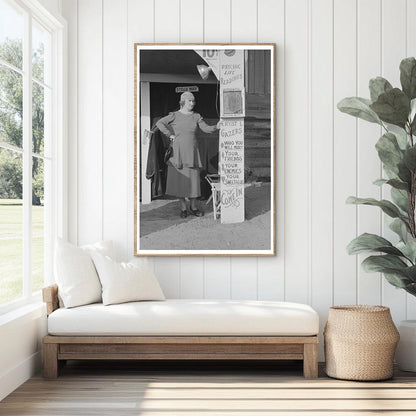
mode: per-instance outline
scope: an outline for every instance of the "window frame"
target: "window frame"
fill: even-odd
[[[23,144],[21,149],[6,143],[0,144],[2,148],[23,154],[23,263],[23,292],[22,297],[0,305],[0,315],[7,313],[29,303],[41,301],[41,290],[32,294],[32,163],[33,157],[40,157],[51,164],[49,179],[44,177],[45,185],[49,182],[50,201],[48,215],[49,221],[44,223],[45,230],[44,251],[44,286],[54,283],[53,268],[53,255],[54,243],[57,237],[67,238],[68,230],[67,196],[68,180],[66,155],[67,154],[67,23],[63,18],[52,13],[46,9],[36,0],[14,0],[13,4],[23,11],[24,17],[23,60],[23,67],[21,71],[23,75]],[[34,20],[51,34],[50,65],[51,63],[50,98],[50,114],[51,118],[50,135],[50,155],[42,155],[32,152],[32,85],[33,81],[32,66],[32,24]]]

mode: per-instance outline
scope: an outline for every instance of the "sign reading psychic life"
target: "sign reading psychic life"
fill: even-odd
[[[220,131],[219,142],[219,172],[221,180],[221,223],[234,223],[243,222],[245,218],[244,197],[244,104],[244,50],[219,50],[221,113],[223,123]]]

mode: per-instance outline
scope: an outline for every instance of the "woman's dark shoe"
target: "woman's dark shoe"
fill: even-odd
[[[201,217],[205,214],[197,209],[190,209],[190,213],[193,215],[199,217]]]
[[[181,210],[180,217],[182,218],[186,218],[188,215],[187,210]]]

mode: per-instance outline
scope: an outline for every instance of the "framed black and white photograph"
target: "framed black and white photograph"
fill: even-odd
[[[142,256],[271,256],[275,255],[276,226],[275,221],[276,192],[275,177],[275,44],[135,44],[134,74],[135,78],[134,96],[135,138],[135,256]]]

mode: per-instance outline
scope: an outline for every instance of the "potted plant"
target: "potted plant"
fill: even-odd
[[[347,203],[369,205],[378,207],[390,218],[389,227],[398,237],[398,242],[394,244],[383,237],[375,234],[364,233],[350,242],[347,248],[348,254],[373,253],[362,262],[363,269],[368,272],[381,272],[389,283],[416,296],[416,223],[415,216],[416,194],[416,58],[403,59],[400,64],[400,76],[401,88],[394,88],[386,79],[379,77],[369,80],[370,98],[350,97],[341,100],[337,106],[340,111],[373,123],[379,124],[383,130],[383,134],[379,139],[375,146],[383,167],[385,178],[378,179],[373,183],[378,186],[388,185],[391,190],[391,200],[353,197],[347,198]],[[400,324],[402,340],[396,353],[401,369],[416,371],[416,339],[405,342],[403,335],[407,338],[410,333],[416,335],[416,321],[405,321]],[[409,362],[409,355],[412,355],[413,362]],[[404,362],[399,357],[405,357]]]

